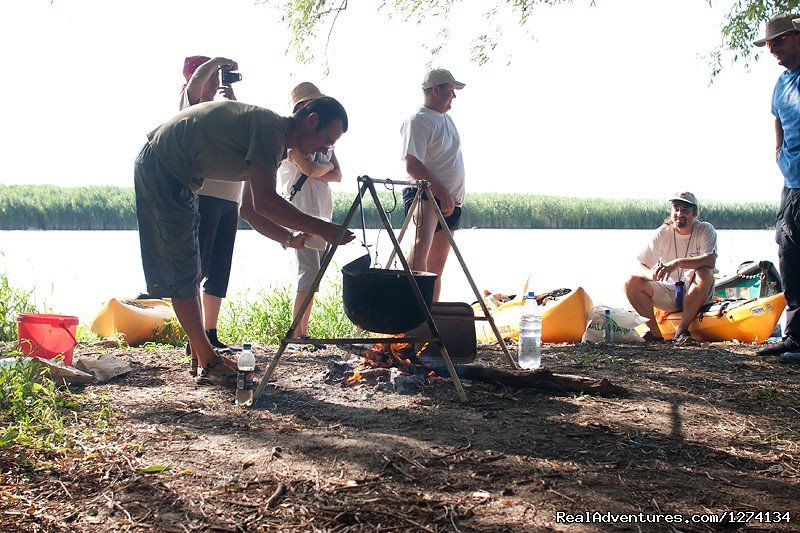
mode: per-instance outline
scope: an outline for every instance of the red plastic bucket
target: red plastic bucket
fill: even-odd
[[[19,314],[17,318],[18,328],[18,344],[20,351],[27,355],[46,359],[50,359],[63,354],[64,365],[72,366],[73,349],[77,345],[76,332],[79,321],[77,317],[73,316],[46,314],[26,314]]]

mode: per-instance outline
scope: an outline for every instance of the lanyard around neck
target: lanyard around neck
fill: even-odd
[[[691,242],[693,235],[694,223],[692,223],[692,227],[687,244],[685,253],[683,257],[680,257],[678,250],[677,243],[677,239],[676,235],[677,233],[676,228],[673,224],[673,240],[675,249],[676,259],[684,258],[688,257]],[[683,269],[679,267],[678,270],[678,281],[682,281],[682,271]]]

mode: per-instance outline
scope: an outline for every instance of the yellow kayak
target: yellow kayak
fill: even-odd
[[[583,288],[579,287],[563,295],[552,298],[545,298],[542,304],[542,341],[549,343],[575,343],[580,342],[587,325],[589,313],[593,307],[593,302]],[[524,299],[520,297],[502,304],[495,309],[490,311],[497,327],[503,338],[518,339],[519,335],[519,322]],[[488,321],[481,320],[475,322],[477,342],[482,343],[496,342],[496,338]],[[482,316],[482,311],[479,304],[473,304],[477,316]]]
[[[743,342],[761,344],[772,334],[785,306],[785,298],[783,292],[769,296],[755,299],[728,300],[715,303],[709,310],[700,314],[690,325],[689,330],[694,339],[711,342],[736,340]],[[679,312],[657,317],[658,326],[665,339],[673,339],[683,314]]]
[[[121,335],[129,345],[151,341],[172,341],[181,336],[182,332],[175,315],[170,301],[159,299],[138,299],[128,300],[111,298],[99,311],[91,322],[90,328],[93,332],[102,337]]]

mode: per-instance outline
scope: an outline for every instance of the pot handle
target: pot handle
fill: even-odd
[[[364,272],[369,269],[371,262],[370,254],[366,254],[352,261],[343,267],[342,270],[344,272],[351,275],[358,275]]]

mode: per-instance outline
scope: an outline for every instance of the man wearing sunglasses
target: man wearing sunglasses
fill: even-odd
[[[758,47],[767,46],[770,52],[786,70],[779,77],[774,88],[772,100],[772,113],[775,117],[776,147],[776,160],[784,178],[784,184],[776,224],[776,239],[779,249],[779,265],[786,302],[785,335],[782,341],[758,350],[756,354],[762,356],[782,356],[783,360],[800,362],[800,118],[800,19],[797,15],[779,14],[768,21],[764,38],[753,42]]]

